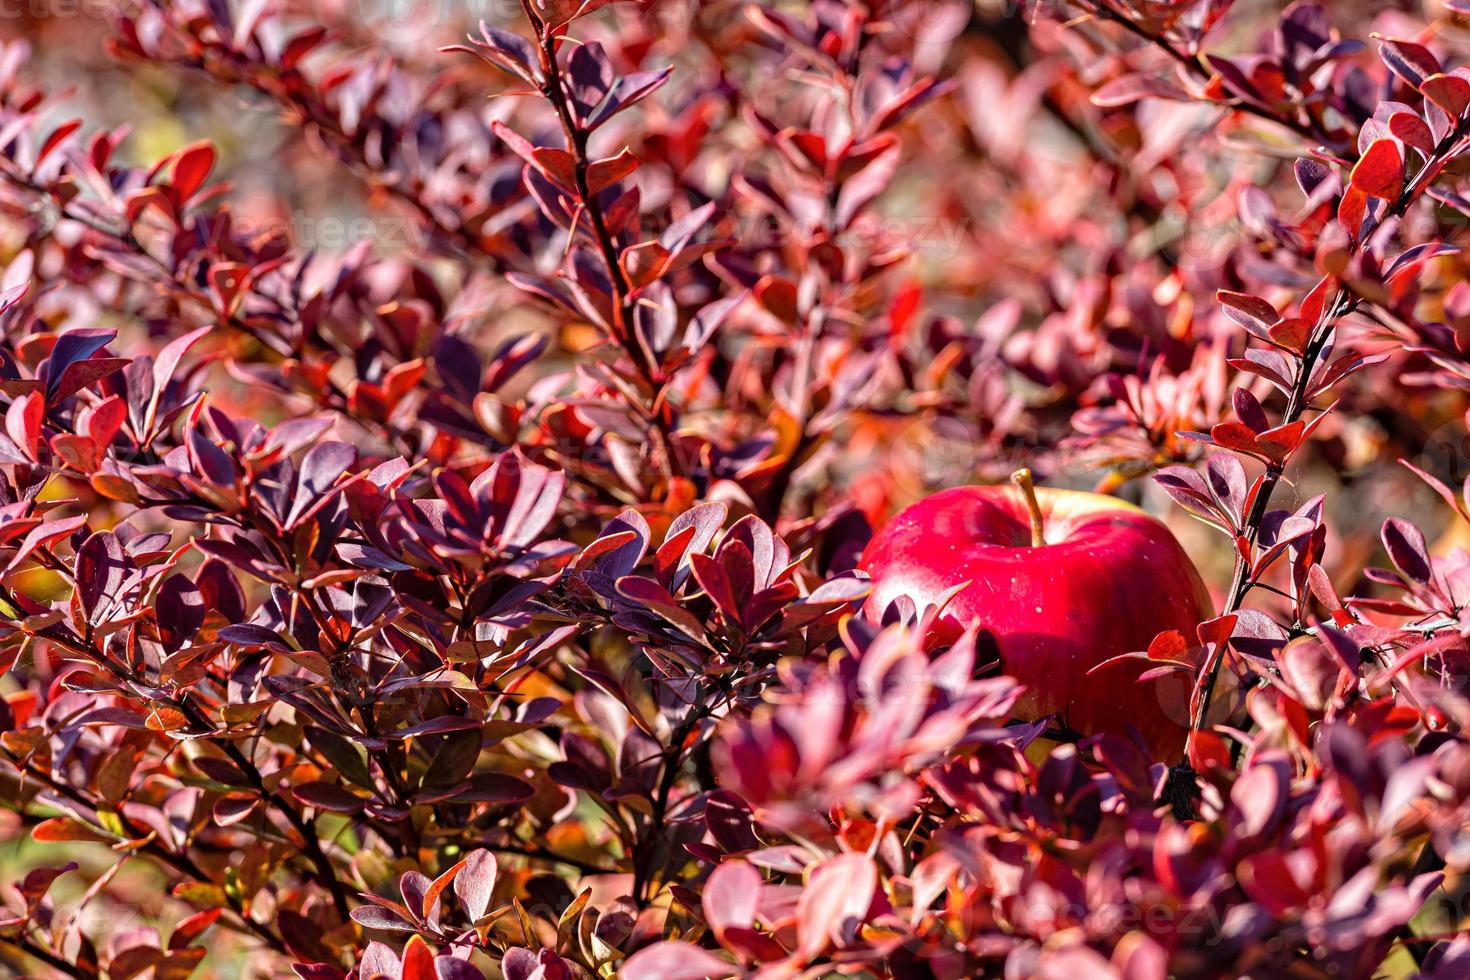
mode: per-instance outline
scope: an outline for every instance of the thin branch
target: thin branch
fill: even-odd
[[[1312,382],[1320,359],[1335,337],[1338,323],[1365,303],[1364,297],[1354,295],[1345,284],[1340,286],[1320,323],[1315,327],[1302,356],[1280,424],[1288,425],[1298,421],[1309,408]],[[1284,473],[1284,464],[1272,463],[1267,468],[1251,509],[1240,532],[1250,545],[1237,554],[1234,573],[1223,615],[1229,615],[1240,610],[1254,584],[1251,574],[1251,560],[1273,495]],[[1383,220],[1402,217],[1411,205],[1421,197],[1437,171],[1435,161],[1452,154],[1465,135],[1467,123],[1463,121],[1443,138],[1417,174],[1383,212]],[[1218,649],[1212,657],[1191,720],[1191,729],[1198,732],[1204,728],[1218,677],[1224,658]],[[1352,246],[1353,255],[1359,253],[1382,222],[1367,218]]]
[[[102,975],[97,970],[87,970],[62,958],[36,943],[23,932],[12,938],[0,937],[0,945],[15,950],[24,956],[44,963],[63,975],[81,980],[95,980]]]
[[[1085,9],[1099,19],[1119,26],[1149,45],[1163,52],[1200,80],[1210,80],[1216,75],[1201,54],[1182,51],[1161,35],[1154,35],[1127,16],[1108,5],[1106,0],[1092,0]],[[1244,112],[1288,129],[1305,139],[1318,143],[1331,143],[1330,138],[1316,128],[1293,117],[1281,114],[1261,105],[1242,100],[1232,103],[1220,104],[1222,108]]]
[[[538,53],[544,82],[540,91],[554,109],[563,131],[566,151],[574,158],[574,179],[582,210],[587,215],[613,290],[613,334],[652,393],[645,410],[658,444],[658,453],[669,477],[679,475],[680,465],[675,453],[668,397],[669,379],[664,376],[656,354],[640,342],[637,326],[635,290],[621,264],[618,245],[609,227],[601,205],[591,189],[588,176],[592,162],[588,150],[590,131],[579,124],[568,100],[557,52],[558,38],[527,0],[521,0],[521,5],[539,38]]]

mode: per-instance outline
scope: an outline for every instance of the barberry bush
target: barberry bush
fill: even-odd
[[[812,0],[535,0],[378,6],[369,0],[30,0],[0,14],[0,931],[0,969],[17,976],[696,980],[707,977],[1470,977],[1470,259],[1470,3],[1231,4],[1228,0]],[[1209,580],[1219,613],[1192,636],[1163,634],[1146,652],[1192,730],[1183,760],[1153,758],[1127,728],[1090,738],[1013,717],[1021,688],[1000,672],[982,623],[956,632],[932,609],[865,615],[861,548],[895,508],[942,487],[997,481],[1022,464],[1050,483],[1118,494],[1169,520]]]

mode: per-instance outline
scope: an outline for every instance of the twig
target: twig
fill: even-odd
[[[1354,296],[1344,284],[1339,289],[1320,323],[1315,327],[1302,356],[1281,424],[1288,425],[1299,420],[1309,407],[1312,380],[1320,358],[1335,336],[1338,322],[1358,309],[1365,301],[1362,296]],[[1268,465],[1261,485],[1241,531],[1250,546],[1237,554],[1229,598],[1222,615],[1229,615],[1240,610],[1253,585],[1251,574],[1251,558],[1275,490],[1284,473],[1284,464],[1273,463]],[[1448,155],[1465,136],[1467,122],[1461,121],[1435,148],[1421,169],[1383,213],[1385,218],[1401,217],[1424,192],[1437,169],[1434,162]],[[1223,660],[1222,651],[1213,653],[1191,720],[1191,731],[1200,731],[1205,727],[1208,711]],[[1359,253],[1380,223],[1368,218],[1353,244],[1352,253]]]
[[[670,380],[664,377],[656,354],[641,343],[637,332],[635,291],[621,264],[618,246],[608,226],[602,207],[591,190],[588,175],[592,163],[588,151],[590,131],[579,125],[568,101],[557,55],[557,37],[528,0],[521,0],[521,5],[539,39],[538,54],[544,81],[540,91],[554,109],[563,131],[566,151],[574,158],[574,179],[582,210],[587,214],[613,290],[613,334],[652,393],[645,412],[652,425],[662,463],[668,476],[679,476],[680,466],[675,453],[669,413],[668,388]]]
[[[335,907],[344,921],[348,918],[350,906],[346,890],[321,846],[314,829],[296,810],[277,793],[267,788],[257,767],[231,742],[222,740],[220,747],[265,802],[277,809],[302,839],[301,845],[317,871],[316,880],[329,890]],[[34,634],[87,658],[132,684],[150,686],[129,667],[109,660],[84,642],[61,631],[53,624]],[[169,695],[158,699],[178,711],[194,726],[213,731],[214,727],[204,715],[192,702],[178,695]],[[6,598],[1,591],[0,598]]]
[[[0,944],[13,949],[25,956],[44,963],[66,976],[86,980],[96,980],[101,974],[95,970],[86,970],[51,952],[32,941],[23,931],[19,936],[12,938],[0,938]]]
[[[1200,80],[1209,80],[1216,74],[1200,54],[1181,51],[1162,36],[1151,34],[1141,26],[1123,14],[1111,8],[1105,0],[1092,0],[1087,9],[1096,17],[1119,26],[1151,46],[1158,48]],[[1325,134],[1295,118],[1282,115],[1266,107],[1244,100],[1222,105],[1227,109],[1241,111],[1287,128],[1305,139],[1320,143],[1332,142]]]

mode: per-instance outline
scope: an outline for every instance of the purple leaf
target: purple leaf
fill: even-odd
[[[57,393],[67,368],[91,357],[117,337],[116,330],[96,329],[75,329],[60,334],[41,369],[41,374],[45,384],[47,404],[53,404],[64,396]]]
[[[732,966],[712,953],[683,941],[664,941],[636,952],[623,963],[619,973],[622,980],[704,980],[731,976],[736,972]]]
[[[353,814],[362,811],[366,801],[336,784],[318,781],[305,783],[292,788],[292,794],[296,800],[306,805],[330,812],[342,814]]]
[[[416,927],[389,909],[376,905],[361,905],[351,911],[351,918],[365,928],[387,931],[416,932]]]
[[[111,531],[99,531],[90,536],[77,551],[75,573],[78,599],[89,620],[95,623],[104,599],[117,599],[120,591],[134,570],[133,565],[116,536]]]
[[[498,875],[498,863],[493,853],[487,850],[476,850],[467,857],[465,866],[455,878],[453,888],[470,921],[476,921],[483,917],[488,910]]]
[[[301,463],[296,492],[286,522],[287,529],[293,527],[318,503],[320,499],[357,460],[357,451],[352,445],[340,442],[325,442],[318,444],[308,451]]]

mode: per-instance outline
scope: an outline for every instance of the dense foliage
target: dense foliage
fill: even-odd
[[[408,22],[367,5],[283,0],[15,4],[0,27],[0,765],[0,962],[21,975],[561,980],[576,977],[1337,977],[1470,975],[1470,646],[1470,461],[1464,452],[1470,384],[1470,67],[1470,4],[1449,0],[1413,13],[1349,2],[1231,10],[1230,0],[747,2],[684,0],[427,4]],[[1194,727],[1184,761],[1153,759],[1127,731],[1089,739],[1011,717],[1019,695],[978,624],[957,637],[932,607],[865,616],[861,547],[892,510],[934,488],[1001,479],[1022,462],[1048,482],[1122,494],[1169,518],[1212,583],[1220,613],[1194,635],[1160,634],[1145,676]]]

